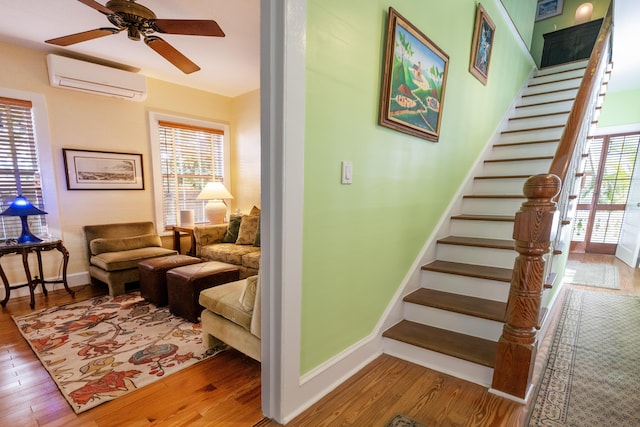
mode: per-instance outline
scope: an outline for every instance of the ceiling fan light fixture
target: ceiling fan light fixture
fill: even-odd
[[[141,37],[140,36],[140,32],[138,28],[134,26],[129,26],[127,30],[128,34],[128,38],[135,41],[139,41]]]

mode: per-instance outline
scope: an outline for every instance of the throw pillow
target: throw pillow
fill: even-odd
[[[246,279],[246,284],[240,296],[239,301],[244,310],[249,312],[253,311],[256,294],[257,286],[257,281],[258,277],[256,274],[255,276],[251,276]]]
[[[256,237],[260,216],[255,216],[243,215],[241,221],[237,239],[235,243],[239,245],[253,245]]]
[[[249,214],[251,216],[260,215],[260,208],[259,208],[254,205],[251,210]]]
[[[242,219],[242,216],[235,215],[231,215],[225,235],[223,237],[222,242],[227,243],[235,243],[237,239]]]
[[[253,246],[258,247],[260,247],[260,221],[258,221],[258,229],[257,227],[256,237],[254,241]]]

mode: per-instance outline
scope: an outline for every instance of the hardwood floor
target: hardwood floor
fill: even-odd
[[[11,317],[31,312],[28,297],[11,298],[0,315],[0,426],[96,426],[189,426],[193,425],[228,426],[251,426],[262,420],[260,385],[260,363],[234,350],[228,350],[213,358],[197,364],[126,395],[77,415],[73,411],[18,330]],[[68,303],[106,294],[106,288],[88,285],[74,288],[76,295],[74,299],[63,290],[50,291],[48,298],[40,294],[36,295],[36,309]]]
[[[260,399],[260,364],[232,350],[165,378],[160,381],[78,415],[74,413],[16,328],[11,316],[30,312],[27,297],[11,299],[0,315],[0,419],[1,426],[245,426],[280,426],[277,422],[262,419]],[[382,427],[397,413],[402,413],[429,426],[523,426],[526,420],[528,407],[489,393],[486,388],[386,355],[382,355],[292,421],[286,426],[345,426]],[[571,254],[572,258],[618,265],[622,289],[582,288],[628,295],[640,295],[640,273],[610,256]],[[74,300],[63,290],[50,291],[48,299],[37,294],[36,308],[67,303]],[[76,301],[104,294],[106,289],[88,285],[76,289]],[[541,343],[539,352],[543,354],[549,349],[549,339]],[[543,367],[539,362],[533,375],[539,375]]]

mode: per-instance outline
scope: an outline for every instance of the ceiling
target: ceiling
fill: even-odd
[[[259,40],[260,0],[139,0],[140,4],[153,10],[156,16],[163,19],[210,19],[216,21],[225,33],[226,37],[212,37],[166,34],[155,33],[169,43],[202,69],[191,74],[184,74],[143,42],[129,40],[125,31],[105,37],[79,43],[66,47],[60,47],[44,43],[44,40],[103,27],[113,27],[105,15],[76,0],[0,0],[0,40],[48,52],[119,66],[158,79],[227,96],[234,97],[259,88],[260,67]],[[108,0],[96,0],[103,6]]]
[[[165,40],[202,68],[189,75],[184,74],[142,42],[129,41],[125,32],[60,48],[43,42],[48,39],[102,27],[111,27],[106,16],[76,0],[0,0],[0,40],[41,50],[112,65],[139,72],[150,77],[227,96],[234,97],[259,88],[260,59],[259,26],[260,0],[139,0],[141,4],[153,10],[158,18],[173,19],[211,19],[216,21],[226,34],[225,38],[163,34],[158,34]],[[636,55],[637,32],[636,23],[640,18],[640,0],[616,0],[614,36],[614,70],[609,87],[610,91],[640,89],[640,80],[637,76],[640,68],[640,55]],[[102,5],[108,0],[97,0]]]

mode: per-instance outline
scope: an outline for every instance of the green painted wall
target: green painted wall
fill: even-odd
[[[640,123],[640,89],[615,92],[607,92],[604,101],[602,110],[598,120],[598,127],[605,127],[635,124]]]
[[[534,22],[531,16],[535,16],[535,12],[537,4],[537,0],[501,0],[510,17],[517,29],[527,47],[530,49],[533,32]]]
[[[519,42],[510,32],[499,11],[499,0],[483,1],[483,6],[497,25],[487,87],[468,72],[476,5],[474,0],[427,2],[420,0],[307,0],[305,153],[301,349],[301,373],[306,373],[370,334],[483,147],[504,115],[532,68],[529,56],[519,48]],[[388,6],[394,7],[450,56],[449,70],[443,106],[440,142],[434,143],[378,126],[378,110]],[[343,160],[353,161],[353,185],[340,185],[340,165]]]
[[[540,65],[544,41],[544,34],[572,26],[574,25],[575,11],[586,0],[564,0],[563,13],[560,15],[542,20],[535,23],[533,33],[530,51],[537,65]],[[592,20],[598,19],[604,17],[611,0],[591,0],[593,7]]]

